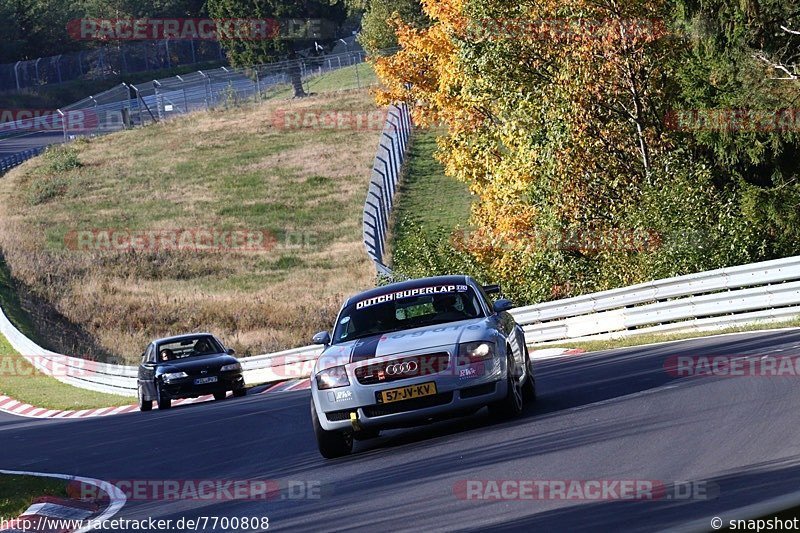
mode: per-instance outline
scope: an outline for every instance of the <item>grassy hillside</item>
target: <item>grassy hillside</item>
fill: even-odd
[[[376,109],[367,91],[352,91],[297,100],[275,100],[230,111],[198,113],[166,123],[73,144],[69,150],[38,158],[8,173],[0,183],[0,245],[10,271],[28,301],[36,301],[61,328],[36,323],[38,336],[53,349],[105,358],[120,355],[133,362],[151,337],[197,330],[212,330],[245,355],[307,344],[312,332],[329,327],[343,296],[373,284],[373,273],[361,243],[361,212],[379,132],[353,129],[288,129],[277,127],[273,117],[288,113],[368,113]],[[268,236],[259,250],[162,250],[147,244],[144,250],[112,249],[95,240],[87,248],[76,243],[76,235],[123,234],[147,235],[150,231],[183,232],[239,230]]]

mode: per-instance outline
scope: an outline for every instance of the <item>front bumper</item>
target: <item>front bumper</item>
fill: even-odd
[[[220,392],[237,390],[245,387],[245,382],[242,374],[233,372],[218,375],[218,381],[213,383],[199,384],[194,383],[195,377],[182,378],[178,380],[174,380],[167,382],[162,382],[161,389],[162,393],[172,399],[200,397],[199,396]]]
[[[361,428],[368,429],[385,429],[414,426],[431,421],[472,412],[507,396],[506,368],[507,364],[505,357],[496,357],[482,362],[456,366],[452,364],[447,370],[434,374],[381,384],[363,385],[354,378],[354,369],[348,364],[348,375],[350,379],[350,386],[324,390],[318,390],[315,378],[311,379],[312,400],[319,415],[320,426],[327,431],[352,429],[351,417],[354,412]],[[430,382],[436,383],[436,395],[380,404],[377,400],[376,393],[384,390],[415,385]]]

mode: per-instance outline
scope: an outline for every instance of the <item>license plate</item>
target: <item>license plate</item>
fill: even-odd
[[[433,382],[419,384],[381,391],[378,394],[378,403],[388,403],[406,400],[421,397],[437,394],[435,382]]]
[[[214,383],[218,381],[218,377],[216,376],[208,376],[210,377],[199,378],[194,380],[194,384],[199,385],[211,383]]]

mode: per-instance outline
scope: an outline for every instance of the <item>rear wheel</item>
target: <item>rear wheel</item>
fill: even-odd
[[[343,431],[326,431],[320,424],[314,403],[312,398],[311,405],[311,413],[313,426],[320,454],[327,459],[332,459],[348,455],[352,453],[353,443],[353,438],[352,433]]]
[[[157,395],[157,402],[159,410],[165,410],[171,408],[171,398],[170,398],[162,393],[160,385],[156,385]]]
[[[142,385],[139,385],[137,390],[138,404],[139,410],[143,412],[150,411],[152,410],[153,403],[152,400],[144,400],[144,393]]]
[[[227,392],[225,391],[220,391],[222,392],[217,392],[213,393],[214,399],[218,401],[224,400],[227,396]]]
[[[513,357],[509,352],[507,366],[507,393],[506,397],[499,401],[489,405],[489,411],[492,416],[503,420],[513,418],[520,415],[523,411],[523,390],[515,371],[516,365]]]

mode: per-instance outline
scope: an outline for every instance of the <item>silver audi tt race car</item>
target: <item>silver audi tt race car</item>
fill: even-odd
[[[520,414],[526,402],[536,400],[535,380],[522,329],[508,312],[512,305],[508,299],[491,300],[489,294],[499,294],[499,286],[481,286],[468,276],[442,276],[395,283],[364,292],[347,299],[339,313],[332,333],[320,332],[314,336],[314,342],[326,346],[311,375],[311,416],[320,452],[327,459],[352,453],[353,441],[376,437],[382,429],[414,426],[448,417],[471,414],[488,405],[491,415],[507,418]]]

